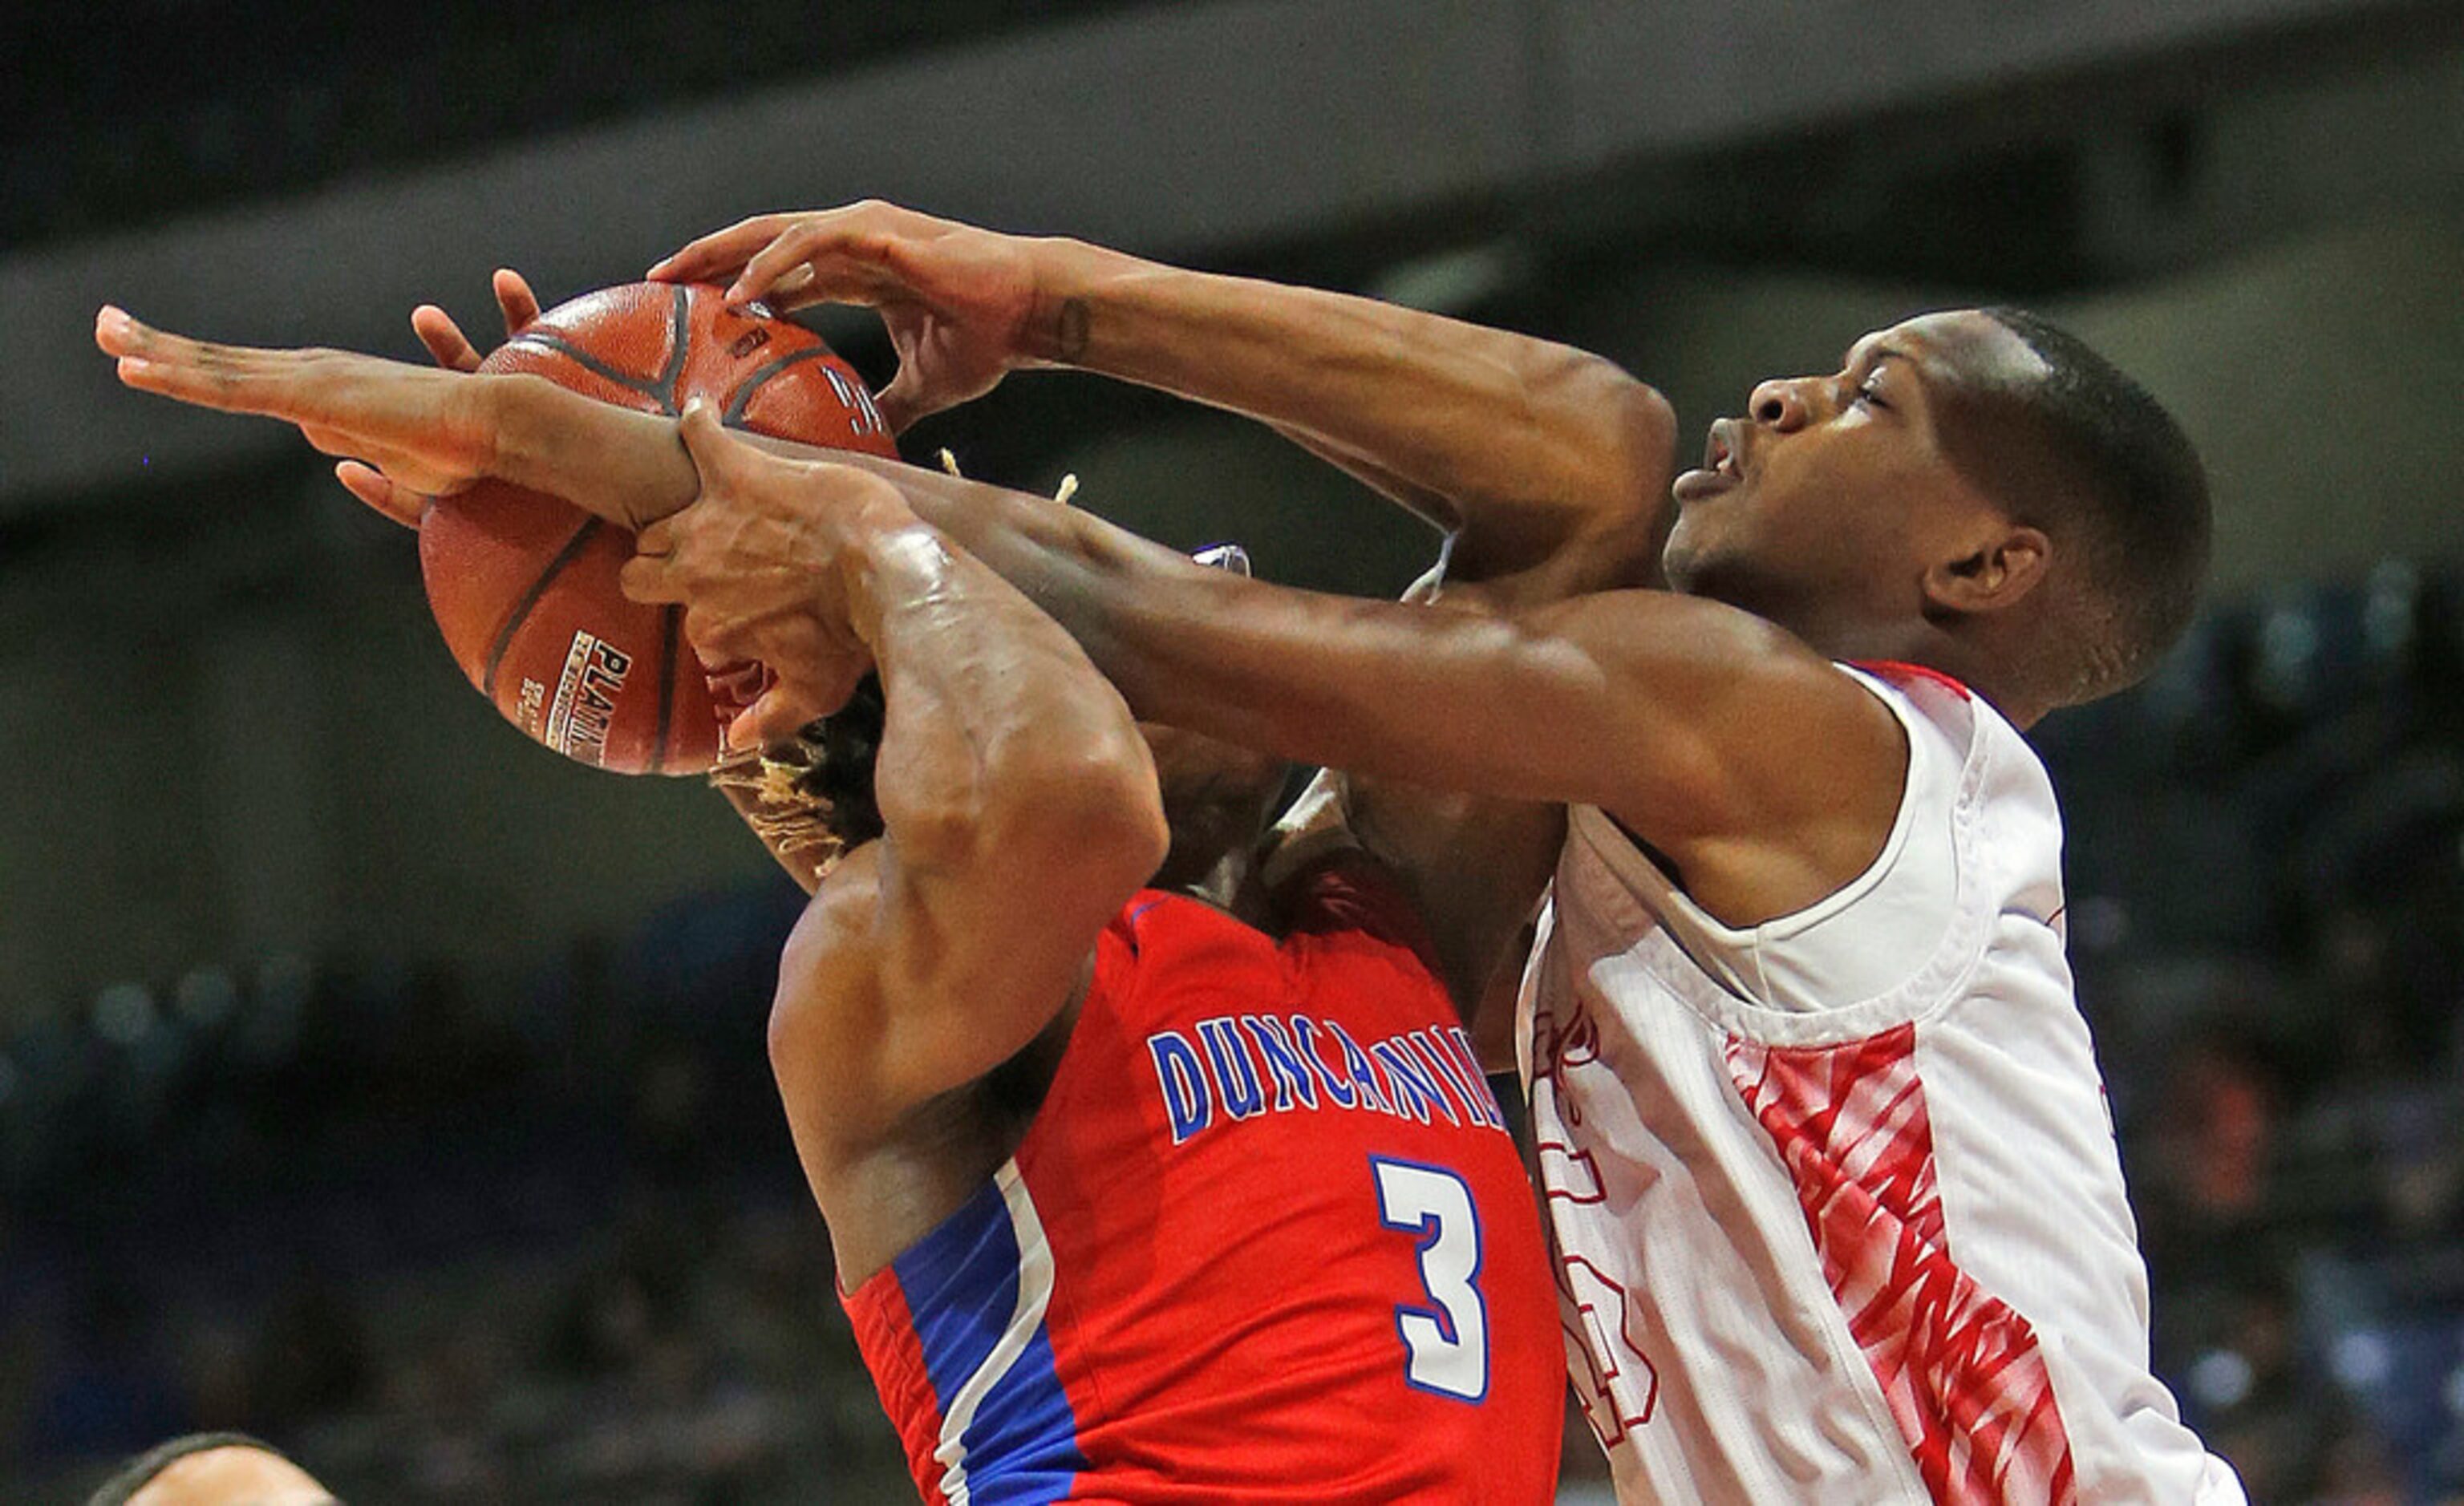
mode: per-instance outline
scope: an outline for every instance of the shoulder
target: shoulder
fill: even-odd
[[[1946,795],[1968,806],[2015,813],[2023,808],[2057,821],[2058,811],[2049,773],[2026,736],[1988,700],[1955,678],[1925,666],[1881,662],[1855,662],[1837,667],[1891,709],[1910,734],[1912,762],[1923,751],[1947,753],[1958,777]]]

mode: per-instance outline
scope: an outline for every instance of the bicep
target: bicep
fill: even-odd
[[[1144,866],[1106,859],[1129,845],[1084,831],[1086,862],[1074,863],[1052,841],[1004,841],[997,824],[962,861],[905,862],[894,838],[868,844],[828,875],[786,948],[770,1032],[772,1062],[801,1138],[819,1137],[842,1147],[864,1144],[890,1130],[916,1106],[991,1072],[1027,1045],[1084,989],[1098,934],[1147,875]]]
[[[1256,634],[1229,634],[1234,670],[1262,688],[1220,714],[1227,734],[1353,773],[1509,799],[1603,806],[1657,841],[1768,825],[1803,783],[1801,758],[1811,751],[1890,752],[1895,730],[1857,688],[1792,637],[1744,613],[1698,600],[1647,591],[1606,592],[1507,615],[1261,594],[1244,603]]]

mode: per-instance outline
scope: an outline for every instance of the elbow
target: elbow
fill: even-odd
[[[1605,358],[1586,353],[1570,378],[1570,389],[1563,394],[1565,411],[1582,414],[1589,431],[1579,447],[1600,469],[1596,484],[1602,493],[1656,504],[1653,493],[1663,492],[1674,461],[1677,428],[1675,411],[1662,393]]]
[[[1637,471],[1648,471],[1663,475],[1674,467],[1677,440],[1677,422],[1674,408],[1658,389],[1626,376],[1620,407],[1621,426],[1630,468]]]
[[[1677,426],[1674,409],[1660,391],[1612,366],[1616,387],[1602,409],[1609,417],[1609,434],[1598,454],[1608,473],[1602,477],[1602,491],[1625,499],[1628,519],[1656,518],[1669,508],[1669,487],[1675,471]]]
[[[1125,726],[1118,736],[1097,739],[1095,746],[1038,752],[1032,771],[1022,771],[1014,785],[1023,796],[994,826],[994,847],[1003,862],[1020,864],[1029,873],[1071,875],[1071,884],[1106,913],[1127,899],[1161,865],[1171,842],[1152,762],[1142,737]]]
[[[1660,552],[1674,513],[1671,488],[1677,469],[1675,412],[1665,398],[1656,389],[1609,365],[1615,382],[1598,408],[1607,418],[1601,439],[1590,455],[1595,468],[1586,489],[1599,503],[1583,527],[1577,550],[1588,564],[1587,590],[1648,584],[1656,579]]]

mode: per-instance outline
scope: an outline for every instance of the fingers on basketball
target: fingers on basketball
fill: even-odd
[[[539,318],[541,311],[539,302],[534,291],[522,275],[511,268],[499,268],[493,274],[492,287],[502,316],[507,337],[512,338]]]
[[[425,494],[401,486],[373,468],[356,460],[343,460],[336,466],[337,480],[355,497],[377,513],[401,525],[416,530],[429,500]]]
[[[411,315],[412,329],[436,364],[443,369],[464,372],[474,371],[481,362],[481,355],[448,313],[436,305],[422,304]]]
[[[646,274],[649,279],[662,281],[703,281],[740,270],[749,256],[802,216],[789,212],[776,212],[747,217],[724,229],[694,239],[651,267]]]
[[[679,433],[705,485],[733,476],[748,456],[759,453],[726,432],[714,407],[697,398],[687,403],[679,424]]]
[[[622,564],[618,577],[620,592],[629,600],[646,605],[666,604],[680,601],[682,597],[672,578],[669,559],[663,556],[639,555]]]

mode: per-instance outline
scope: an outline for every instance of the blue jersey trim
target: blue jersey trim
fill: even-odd
[[[1001,1178],[987,1184],[931,1233],[892,1261],[940,1413],[944,1466],[954,1470],[973,1506],[1040,1506],[1065,1498],[1088,1462],[1079,1445],[1077,1419],[1058,1377],[1048,1330],[1040,1317],[1051,1284],[1050,1256],[1013,1167],[1004,1166]],[[963,1396],[971,1396],[972,1410],[953,1439],[950,1425]],[[1022,1233],[1038,1249],[1037,1261],[1022,1259]],[[1021,1291],[1039,1270],[1043,1291]]]

